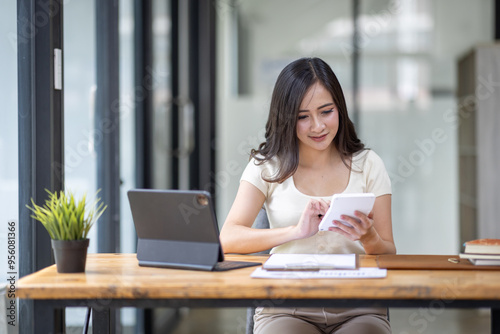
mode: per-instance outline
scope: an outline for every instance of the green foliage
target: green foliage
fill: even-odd
[[[86,239],[90,229],[97,220],[103,213],[107,207],[102,202],[98,205],[100,198],[97,198],[89,209],[86,208],[86,195],[80,201],[76,201],[72,193],[67,194],[62,191],[53,193],[48,190],[46,190],[50,197],[45,201],[45,206],[37,206],[32,199],[32,207],[26,206],[34,213],[31,217],[41,222],[44,226],[53,240],[77,240]]]

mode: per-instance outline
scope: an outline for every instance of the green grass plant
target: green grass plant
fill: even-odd
[[[80,201],[77,201],[71,192],[65,193],[64,191],[56,192],[45,191],[50,195],[43,206],[37,206],[31,198],[32,206],[27,206],[33,213],[31,217],[41,222],[50,235],[51,239],[58,240],[81,240],[86,239],[90,229],[97,220],[103,213],[107,207],[102,202],[99,204],[100,198],[97,198],[88,209],[85,194]]]

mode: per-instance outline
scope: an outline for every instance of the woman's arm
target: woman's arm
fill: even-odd
[[[366,254],[395,254],[396,250],[392,230],[391,207],[391,195],[383,195],[376,198],[372,213],[367,216],[359,212],[356,213],[357,218],[361,220],[360,222],[348,216],[342,217],[353,226],[349,227],[339,222],[335,222],[336,227],[330,229],[337,232],[352,240],[360,240],[365,250]]]
[[[319,214],[324,214],[328,208],[327,203],[316,201],[311,201],[304,211],[300,220],[297,225],[282,228],[264,229],[255,229],[251,228],[252,225],[265,200],[265,196],[257,187],[246,181],[242,181],[240,185],[234,202],[219,235],[224,253],[253,253],[263,251],[293,240],[307,237],[315,234],[318,230],[318,226],[320,221]]]

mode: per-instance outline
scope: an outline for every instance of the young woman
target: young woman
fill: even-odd
[[[302,58],[287,65],[279,75],[273,93],[266,129],[265,142],[251,152],[251,160],[243,173],[237,195],[220,234],[223,250],[228,253],[252,253],[270,249],[272,253],[339,253],[384,254],[396,252],[392,234],[391,209],[391,187],[389,178],[382,161],[373,151],[366,149],[357,136],[353,125],[348,116],[342,88],[331,68],[319,58]],[[300,309],[260,308],[255,311],[255,333],[391,333],[385,309]],[[368,216],[358,212],[355,217],[345,217],[351,227],[338,222],[328,231],[318,231],[318,226],[329,205],[328,201],[335,193],[354,193],[370,192],[376,195],[373,211]],[[251,229],[252,224],[264,204],[270,224],[271,229]]]

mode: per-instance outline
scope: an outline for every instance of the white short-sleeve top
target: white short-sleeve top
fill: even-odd
[[[276,175],[277,170],[276,161],[269,161],[258,166],[252,158],[243,172],[241,179],[250,183],[258,188],[266,196],[265,207],[271,228],[285,227],[297,224],[304,209],[311,198],[322,198],[329,201],[333,195],[324,197],[309,196],[300,192],[295,186],[293,177],[289,177],[282,183],[266,182],[262,176],[267,177]],[[391,183],[383,162],[379,156],[371,150],[364,150],[353,155],[350,175],[348,184],[343,193],[374,193],[376,197],[391,193]],[[270,253],[302,253],[306,254],[317,253],[356,253],[361,254],[365,253],[363,248],[359,241],[354,242],[333,231],[321,231],[311,237],[288,242],[273,248]]]

